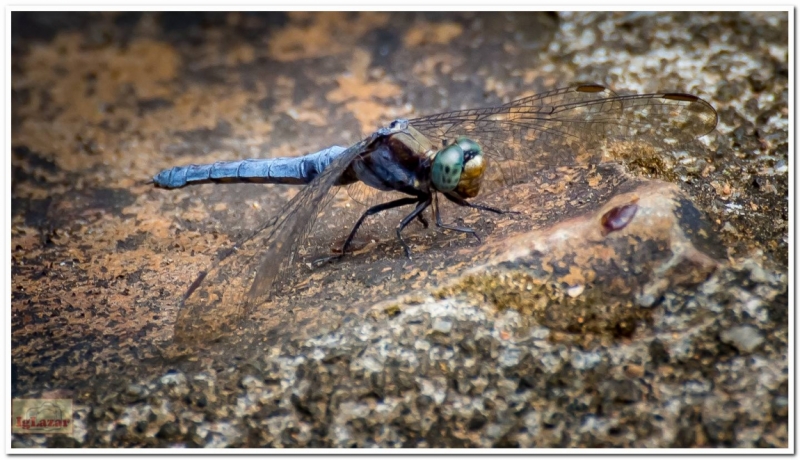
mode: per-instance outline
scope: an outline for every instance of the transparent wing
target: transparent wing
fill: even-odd
[[[378,204],[409,196],[400,192],[392,191],[382,191],[369,186],[364,183],[359,181],[348,185],[345,187],[350,198],[368,208]]]
[[[667,93],[621,96],[602,86],[593,84],[583,84],[555,90],[521,99],[493,108],[464,110],[444,113],[408,120],[410,124],[434,142],[450,142],[456,137],[462,135],[469,137],[481,144],[489,162],[484,183],[494,181],[503,186],[524,182],[544,166],[572,166],[602,163],[605,147],[616,141],[640,141],[654,147],[669,148],[688,142],[713,130],[717,122],[717,114],[711,105],[696,96],[679,93]]]
[[[271,294],[282,287],[280,280],[286,280],[286,273],[294,263],[298,247],[306,241],[320,211],[326,208],[336,194],[337,188],[333,186],[347,167],[379,133],[351,147],[335,160],[313,181],[288,202],[278,214],[221,256],[208,272],[202,272],[189,288],[180,305],[174,331],[174,341],[181,343],[200,343],[210,341],[238,329],[247,318],[251,317],[255,309],[265,304]]]

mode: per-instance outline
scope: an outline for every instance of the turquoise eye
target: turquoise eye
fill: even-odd
[[[439,151],[436,155],[433,162],[431,174],[431,178],[434,186],[439,192],[448,192],[454,190],[459,182],[464,165],[464,152],[458,144],[453,144]]]
[[[461,148],[464,153],[465,161],[469,161],[473,157],[482,155],[482,150],[478,143],[468,138],[464,137],[457,138],[456,144]]]

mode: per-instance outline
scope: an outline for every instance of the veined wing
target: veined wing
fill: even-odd
[[[620,96],[605,87],[594,84],[584,84],[554,90],[514,101],[498,107],[449,112],[408,120],[410,124],[434,142],[450,142],[457,136],[466,136],[481,144],[499,181],[506,186],[527,180],[543,166],[568,166],[596,164],[602,161],[605,146],[617,141],[640,141],[655,147],[668,148],[685,143],[712,131],[717,124],[717,114],[712,106],[698,97],[681,93],[666,93]]]
[[[359,181],[352,184],[347,185],[346,188],[348,194],[351,199],[367,208],[386,202],[406,197],[409,195],[394,191],[385,191],[376,189]]]
[[[280,212],[246,238],[229,249],[212,267],[208,272],[202,272],[192,284],[181,302],[174,330],[174,341],[181,343],[199,343],[208,342],[238,329],[244,320],[252,316],[255,310],[265,304],[271,294],[281,286],[280,281],[293,264],[297,248],[306,240],[320,211],[328,205],[336,193],[335,184],[349,164],[379,138],[397,131],[406,126],[394,126],[380,130],[346,150],[284,206]]]

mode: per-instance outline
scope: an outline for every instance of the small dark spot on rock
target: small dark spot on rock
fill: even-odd
[[[626,404],[633,403],[640,401],[642,396],[642,392],[634,382],[629,380],[612,380],[605,383],[603,387],[603,396],[608,401],[617,402]]]
[[[704,424],[703,426],[705,434],[709,441],[713,445],[720,445],[726,447],[732,447],[735,442],[735,435],[733,423],[726,421],[718,421],[714,420]]]
[[[608,432],[609,434],[610,435],[615,437],[625,433],[627,431],[625,427],[621,426],[617,425],[619,426],[614,426],[610,428]]]
[[[768,80],[765,76],[755,73],[748,76],[748,81],[751,87],[754,92],[760,92],[766,89],[767,84]]]
[[[144,115],[149,112],[153,112],[162,109],[172,107],[174,104],[170,101],[166,99],[162,98],[154,98],[150,99],[142,99],[137,101],[137,105],[140,115]]]
[[[76,448],[80,446],[77,440],[69,436],[59,434],[55,436],[47,443],[48,447],[55,448]]]
[[[638,205],[634,202],[629,204],[615,207],[604,214],[601,219],[601,224],[604,230],[604,234],[623,229],[631,222],[638,209]]]
[[[468,430],[475,431],[480,429],[486,424],[488,420],[483,414],[479,413],[475,413],[468,423]]]
[[[395,31],[384,28],[379,28],[367,34],[364,38],[364,43],[371,48],[372,54],[371,67],[390,67],[394,61],[392,58],[397,50],[402,48],[402,43],[401,36]]]
[[[174,440],[180,433],[178,425],[172,422],[166,422],[160,429],[157,434],[157,437],[162,439],[169,440]]]
[[[122,240],[118,240],[116,247],[118,251],[125,251],[134,250],[140,247],[140,246],[147,236],[147,234],[143,232],[138,232]]]
[[[268,96],[261,99],[256,104],[258,108],[266,113],[271,114],[276,103],[276,99],[272,96]]]
[[[614,337],[621,338],[625,338],[632,337],[636,331],[637,325],[633,318],[627,318],[614,322],[612,329]]]
[[[661,340],[655,339],[650,344],[648,348],[649,353],[651,361],[657,366],[661,364],[665,364],[669,362],[670,358],[669,353]]]

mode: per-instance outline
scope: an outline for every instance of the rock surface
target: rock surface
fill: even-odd
[[[74,434],[48,437],[13,435],[13,447],[185,446],[354,447],[788,447],[788,18],[785,13],[655,14],[160,14],[60,15],[12,14],[12,396],[73,398],[76,409]],[[217,253],[275,214],[296,188],[209,185],[175,191],[155,190],[144,182],[162,167],[248,157],[297,155],[333,144],[349,144],[392,118],[497,103],[577,81],[595,81],[624,92],[682,91],[700,95],[716,106],[721,120],[715,133],[678,150],[655,155],[644,145],[617,154],[618,167],[550,168],[529,183],[485,197],[486,204],[520,212],[520,216],[495,218],[467,212],[451,214],[482,234],[481,246],[462,236],[416,228],[409,234],[416,256],[408,262],[386,228],[373,226],[355,254],[339,264],[293,275],[293,290],[254,317],[248,333],[186,352],[169,344],[180,294]],[[355,210],[341,209],[345,225]]]

